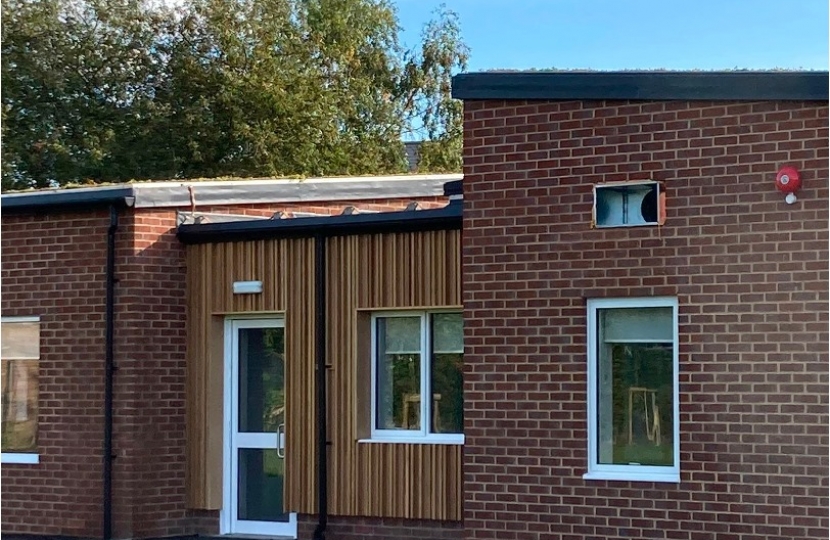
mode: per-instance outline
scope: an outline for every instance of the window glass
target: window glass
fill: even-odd
[[[3,321],[0,325],[2,329],[2,356],[0,356],[0,380],[2,384],[2,452],[25,453],[32,453],[36,452],[37,436],[38,401],[39,322],[7,322]]]
[[[671,307],[659,308],[627,308],[599,309],[597,319],[598,387],[598,427],[598,464],[668,466],[674,466],[674,387],[676,375],[674,371],[673,311]]]
[[[463,318],[459,312],[449,314],[433,314],[431,323],[432,351],[430,368],[432,399],[432,433],[463,433]]]
[[[26,359],[38,360],[39,356],[39,322],[2,322],[0,325],[0,345],[2,348],[1,358],[6,359],[11,359],[15,360]]]
[[[285,422],[284,370],[284,328],[241,328],[239,332],[239,403],[244,405],[239,407],[238,428],[240,432],[276,432],[279,425]]]
[[[376,429],[389,430],[420,430],[421,368],[421,317],[386,317],[377,319],[376,414]]]

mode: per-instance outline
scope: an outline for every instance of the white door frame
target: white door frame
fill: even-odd
[[[238,330],[245,328],[284,328],[284,318],[280,316],[263,316],[256,318],[247,317],[241,318],[226,318],[224,326],[224,338],[223,455],[223,504],[220,513],[220,534],[251,534],[297,538],[297,515],[293,512],[289,513],[289,522],[266,522],[237,520],[238,497],[237,486],[238,468],[235,436],[240,437],[236,432],[238,408],[237,390],[238,386]],[[250,434],[243,438],[259,440],[267,436],[268,442],[285,449],[285,431],[278,434]]]

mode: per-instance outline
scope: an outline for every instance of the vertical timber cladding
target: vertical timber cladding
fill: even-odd
[[[286,501],[292,510],[311,513],[316,511],[315,457],[316,453],[314,393],[314,239],[279,239],[270,240],[191,245],[187,247],[187,295],[188,309],[187,336],[187,500],[189,508],[216,510],[223,506],[223,478],[224,321],[228,314],[284,314],[286,333],[286,472]],[[263,293],[251,295],[233,295],[232,288],[233,281],[262,280]]]
[[[370,355],[368,317],[372,310],[461,306],[461,230],[333,237],[327,240],[327,361],[330,366],[328,387],[329,465],[329,512],[334,515],[391,517],[459,521],[462,517],[462,447],[455,445],[358,443],[368,426],[369,370]],[[187,248],[188,286],[188,418],[187,483],[189,508],[217,510],[222,506],[224,317],[230,314],[259,313],[285,313],[286,334],[286,503],[292,512],[316,514],[316,432],[314,378],[314,238],[236,242],[192,245]],[[262,295],[232,295],[233,281],[262,280]]]
[[[328,422],[331,445],[329,467],[329,513],[336,515],[374,516],[459,521],[462,517],[462,446],[455,445],[358,443],[358,439],[368,435],[370,387],[369,314],[374,310],[461,306],[461,230],[332,237],[327,240],[327,357],[330,364]]]

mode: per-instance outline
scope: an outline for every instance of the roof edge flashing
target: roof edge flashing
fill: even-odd
[[[212,180],[140,182],[130,184],[51,189],[4,193],[0,197],[2,210],[13,212],[64,210],[68,208],[76,210],[113,204],[138,208],[191,208],[196,207],[256,204],[324,202],[343,202],[378,199],[406,199],[444,196],[444,184],[462,179],[463,174],[423,174],[295,179]]]
[[[452,97],[464,100],[613,100],[682,101],[827,101],[830,96],[827,71],[720,71],[716,72],[674,71],[557,72],[483,72],[458,74],[452,79]]]
[[[194,202],[197,207],[224,205],[294,203],[333,201],[353,201],[379,199],[408,199],[416,197],[439,197],[443,195],[443,187],[446,182],[462,178],[461,174],[447,175],[414,175],[312,179],[304,180],[291,180],[277,179],[271,180],[188,182],[161,182],[150,184],[136,184],[136,208],[176,207],[191,206]]]
[[[18,213],[52,211],[82,211],[93,210],[113,206],[123,208],[132,207],[137,203],[132,187],[116,186],[108,186],[104,188],[81,188],[69,190],[58,190],[38,191],[4,194],[0,198],[0,206],[3,212],[13,212]]]
[[[309,217],[280,220],[262,220],[199,224],[183,224],[178,227],[177,236],[182,243],[190,244],[271,238],[292,238],[318,236],[340,236],[364,234],[450,229],[460,229],[462,224],[462,205],[453,202],[443,208],[424,210],[403,210],[392,212],[357,214],[344,214],[321,217]]]

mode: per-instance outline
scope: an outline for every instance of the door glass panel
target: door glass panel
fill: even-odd
[[[239,386],[238,390],[239,406],[238,429],[240,433],[276,432],[279,425],[283,424],[285,415],[284,400],[284,328],[241,328],[239,332]]]
[[[238,452],[238,519],[256,521],[289,521],[289,515],[284,512],[284,460],[279,457],[276,449],[265,449],[241,448]]]

